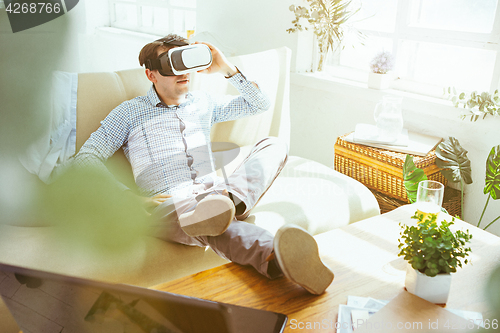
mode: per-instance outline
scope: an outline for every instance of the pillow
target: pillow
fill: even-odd
[[[49,127],[39,139],[31,144],[26,151],[19,158],[24,167],[31,173],[35,174],[44,182],[49,183],[54,169],[65,162],[75,154],[76,144],[76,113],[77,97],[78,77],[76,73],[71,73],[55,71],[52,77],[52,94],[51,98],[52,102],[51,119]]]

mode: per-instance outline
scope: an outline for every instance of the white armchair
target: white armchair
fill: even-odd
[[[110,255],[92,252],[77,258],[68,255],[63,246],[64,242],[54,242],[51,227],[0,225],[0,262],[26,266],[94,279],[138,285],[147,287],[211,268],[226,262],[209,249],[193,247],[170,243],[154,238],[145,236],[125,253]],[[246,221],[257,224],[273,233],[284,224],[295,223],[315,235],[380,213],[376,199],[364,185],[321,164],[292,155],[283,171]],[[280,48],[253,54],[235,57],[230,59],[249,79],[255,79],[272,100],[271,110],[259,115],[226,123],[217,124],[213,129],[212,138],[213,142],[230,142],[241,147],[238,158],[224,168],[229,175],[239,161],[260,138],[273,135],[290,143],[290,116],[289,97],[290,49]],[[108,113],[121,102],[146,93],[151,85],[141,68],[116,72],[96,73],[83,73],[78,75],[76,150],[80,147]],[[202,89],[215,93],[238,93],[220,75],[200,75],[192,79],[193,89]],[[119,165],[130,168],[122,153],[117,153],[112,159]],[[224,144],[218,144],[216,153],[219,157],[232,152],[224,151]],[[133,180],[130,171],[128,179],[121,179],[133,187]]]

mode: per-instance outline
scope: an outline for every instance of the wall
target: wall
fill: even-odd
[[[285,31],[292,26],[291,22],[295,15],[288,9],[291,4],[301,4],[304,0],[289,0],[269,1],[263,0],[243,1],[221,0],[199,0],[197,4],[197,19],[196,34],[208,32],[214,36],[215,40],[232,51],[236,55],[251,53],[279,47],[286,46],[293,50],[295,55],[297,50],[297,34],[289,34]],[[292,68],[295,69],[295,56],[292,60]]]
[[[112,71],[135,68],[140,67],[138,59],[139,53],[144,45],[160,37],[137,33],[125,32],[122,30],[111,28],[97,28],[93,33],[80,36],[80,46],[82,58],[80,72],[89,72]]]

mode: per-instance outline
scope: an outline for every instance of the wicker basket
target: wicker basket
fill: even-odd
[[[445,208],[451,216],[457,216],[461,219],[461,202],[460,191],[453,189],[449,187],[446,187],[443,202],[443,208]],[[377,200],[379,204],[380,208],[382,214],[397,208],[402,205],[408,204],[407,202],[395,199],[374,190],[372,192]]]
[[[403,181],[403,166],[406,158],[406,154],[391,151],[348,142],[344,139],[348,134],[338,137],[335,146],[334,169],[361,182],[369,188],[385,195],[407,203],[409,203]],[[412,156],[416,167],[422,169],[430,180],[434,180],[446,185],[446,180],[435,163],[436,156],[434,150],[425,156]]]

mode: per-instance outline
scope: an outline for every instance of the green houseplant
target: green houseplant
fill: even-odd
[[[471,249],[465,246],[468,241],[472,238],[468,230],[466,232],[459,230],[454,233],[448,228],[454,224],[454,217],[450,223],[443,219],[439,225],[436,214],[428,214],[426,219],[423,214],[416,214],[411,218],[418,220],[417,225],[413,226],[409,226],[401,224],[402,229],[399,247],[400,251],[398,255],[403,257],[413,268],[428,276],[432,277],[442,273],[451,273],[456,272],[456,267],[462,267],[462,259],[464,259],[464,264],[468,263],[467,257]]]
[[[463,149],[457,139],[452,137],[440,143],[436,149],[436,165],[440,168],[442,173],[447,180],[454,183],[460,182],[461,187],[462,213],[463,218],[464,201],[463,200],[464,184],[471,184],[472,180],[471,173],[472,173],[470,161],[467,157],[467,150]],[[486,162],[485,186],[483,192],[488,195],[487,199],[477,226],[480,227],[485,212],[491,198],[494,200],[500,199],[500,144],[492,148]],[[500,219],[500,215],[484,227],[485,230],[498,220]]]
[[[486,92],[478,93],[476,90],[469,94],[462,92],[458,93],[454,87],[448,87],[444,94],[451,100],[455,107],[461,106],[468,111],[471,121],[476,121],[481,115],[484,119],[487,115],[498,116],[500,115],[500,97],[499,90],[495,90],[493,94]],[[463,115],[463,120],[468,115]]]
[[[436,164],[445,178],[452,183],[460,183],[461,197],[461,216],[464,217],[464,184],[472,184],[471,167],[471,163],[467,156],[467,151],[462,147],[457,139],[453,137],[449,137],[448,139],[440,143],[436,148]]]
[[[417,220],[417,225],[409,226],[399,223],[402,229],[398,247],[400,251],[398,255],[408,262],[407,274],[405,284],[408,291],[433,303],[446,303],[451,282],[451,273],[456,272],[457,268],[469,262],[467,258],[472,249],[466,245],[473,238],[468,230],[452,232],[449,227],[454,224],[454,217],[450,223],[445,220],[438,223],[436,214],[429,214],[425,217],[421,214],[416,213],[412,218]],[[440,285],[437,291],[434,284]],[[443,287],[443,279],[445,282]]]
[[[480,225],[483,217],[489,202],[490,198],[496,200],[500,199],[500,145],[499,145],[492,148],[486,162],[486,172],[484,194],[488,195],[486,203],[483,210],[482,214],[478,223],[478,228]],[[498,216],[483,229],[485,230],[495,222],[500,219],[500,216]]]
[[[467,151],[462,147],[457,139],[453,137],[449,137],[448,139],[440,143],[436,148],[436,163],[444,177],[451,183],[460,183],[461,197],[461,216],[464,217],[464,185],[473,183],[472,178],[471,162],[467,156]],[[484,215],[489,203],[490,199],[496,200],[500,199],[500,144],[492,148],[486,162],[486,167],[485,186],[483,192],[488,195],[487,199],[477,226],[480,227]],[[407,155],[403,170],[404,185],[410,202],[415,203],[417,191],[419,181],[428,179],[425,174],[421,169],[416,168],[411,155]],[[484,227],[484,231],[500,219],[500,215]]]
[[[418,186],[419,181],[427,180],[427,177],[422,169],[417,168],[414,163],[412,156],[407,154],[406,157],[405,162],[403,166],[403,182],[407,195],[408,199],[411,203],[415,203],[416,201]]]
[[[341,45],[343,41],[345,32],[348,27],[346,23],[351,17],[359,11],[359,8],[351,11],[349,7],[352,0],[307,0],[309,7],[290,5],[289,10],[295,13],[295,19],[292,21],[293,27],[286,30],[289,33],[312,29],[316,37],[320,56],[317,69],[322,72],[325,59],[328,51],[332,51],[337,47]],[[305,20],[307,23],[305,26],[300,22]]]

